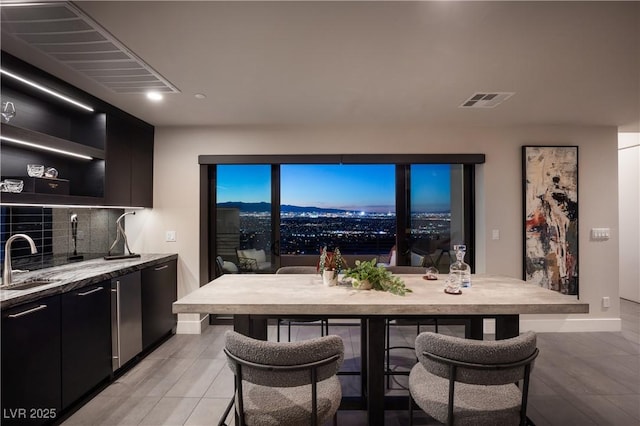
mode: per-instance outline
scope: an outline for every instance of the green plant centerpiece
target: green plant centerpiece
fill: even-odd
[[[398,295],[404,295],[411,291],[399,277],[395,276],[389,271],[382,266],[377,266],[375,258],[370,261],[364,261],[356,260],[354,268],[350,268],[345,271],[345,276],[351,278],[353,287],[361,289],[372,289],[382,291],[386,291]]]

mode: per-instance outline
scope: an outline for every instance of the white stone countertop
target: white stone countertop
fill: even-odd
[[[47,296],[64,293],[69,291],[106,280],[172,260],[177,259],[177,254],[142,254],[137,258],[114,260],[95,259],[22,273],[13,273],[13,284],[39,279],[53,280],[54,282],[29,289],[19,290],[0,289],[0,308],[5,309],[22,303],[34,301]]]
[[[303,274],[226,274],[174,302],[173,313],[247,314],[260,315],[331,315],[359,316],[368,315],[502,315],[525,314],[560,314],[589,313],[589,304],[577,300],[576,296],[565,295],[513,278],[494,275],[472,275],[472,287],[463,289],[460,295],[444,294],[444,274],[435,281],[427,281],[420,275],[398,274],[412,291],[403,297],[380,291],[355,289],[346,284],[330,287],[324,286],[319,275]]]

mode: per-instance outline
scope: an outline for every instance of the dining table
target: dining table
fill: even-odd
[[[384,425],[384,409],[409,408],[396,396],[385,395],[385,320],[391,318],[419,319],[424,317],[463,320],[467,323],[466,338],[483,339],[485,319],[495,319],[495,339],[504,339],[517,336],[520,332],[520,314],[583,314],[589,312],[589,304],[581,301],[575,296],[565,295],[513,277],[485,274],[472,274],[471,287],[463,288],[460,294],[449,294],[444,291],[446,275],[439,275],[437,280],[428,280],[420,274],[398,274],[410,291],[402,296],[383,291],[357,289],[341,278],[337,286],[326,286],[318,274],[225,274],[173,302],[173,312],[225,315],[233,315],[234,330],[251,337],[267,340],[267,319],[287,317],[358,318],[361,326],[361,373],[362,393],[355,402],[344,398],[341,408],[366,409],[369,425]]]

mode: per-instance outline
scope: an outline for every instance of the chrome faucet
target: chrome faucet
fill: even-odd
[[[32,238],[25,234],[15,234],[7,239],[4,250],[5,256],[4,263],[3,276],[3,280],[2,284],[5,286],[11,285],[12,281],[12,271],[11,250],[11,246],[14,240],[21,238],[25,239],[30,244],[31,254],[36,254],[37,250],[36,246]]]

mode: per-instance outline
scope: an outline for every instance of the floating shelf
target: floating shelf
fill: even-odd
[[[38,194],[32,193],[10,193],[2,192],[0,195],[0,205],[74,205],[97,206],[105,205],[103,197],[76,196],[72,195]]]
[[[105,160],[105,151],[89,146],[59,138],[38,132],[11,125],[6,123],[1,123],[0,134],[3,136],[15,139],[38,144],[53,148],[91,157],[95,159]],[[13,144],[8,141],[2,140],[3,144]],[[37,148],[23,147],[25,149],[37,150]]]

